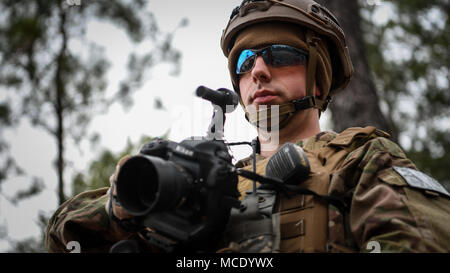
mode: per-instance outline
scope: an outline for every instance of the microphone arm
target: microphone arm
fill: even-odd
[[[207,139],[211,139],[222,140],[225,121],[225,113],[229,113],[235,110],[239,102],[239,98],[236,93],[227,89],[223,88],[216,90],[211,89],[204,86],[199,86],[196,91],[196,95],[204,99],[209,101],[213,104],[214,110],[211,123],[209,126],[207,133]]]

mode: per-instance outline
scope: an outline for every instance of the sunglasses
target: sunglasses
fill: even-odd
[[[266,64],[276,68],[290,66],[305,65],[307,61],[308,57],[308,53],[305,51],[300,49],[285,45],[273,45],[260,49],[246,49],[241,52],[237,61],[236,72],[238,75],[246,73],[251,71],[255,64],[257,56],[261,56]]]

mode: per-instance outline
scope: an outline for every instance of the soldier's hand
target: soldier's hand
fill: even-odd
[[[117,190],[116,183],[118,174],[120,170],[120,169],[127,160],[131,157],[130,155],[126,155],[120,159],[117,165],[114,173],[110,178],[110,187],[107,193],[109,197],[108,200],[105,205],[106,212],[109,214],[112,212],[117,219],[122,220],[133,217],[119,204],[117,197]],[[111,192],[112,189],[112,194]]]

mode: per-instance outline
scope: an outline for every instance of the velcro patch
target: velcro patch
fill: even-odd
[[[437,181],[433,178],[419,171],[410,168],[393,166],[393,169],[404,178],[405,181],[412,187],[421,189],[428,190],[440,193],[450,198],[450,193],[448,193],[446,189]]]

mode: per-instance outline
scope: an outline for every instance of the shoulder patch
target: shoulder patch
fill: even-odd
[[[440,193],[450,198],[450,195],[444,187],[437,181],[433,178],[419,171],[410,168],[393,166],[393,168],[398,174],[402,176],[407,183],[412,187],[421,189],[428,190]]]

